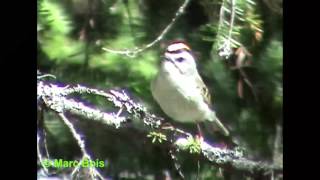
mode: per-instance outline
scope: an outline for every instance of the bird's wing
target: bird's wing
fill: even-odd
[[[211,97],[208,89],[204,83],[201,77],[198,75],[196,80],[197,84],[197,87],[200,91],[202,95],[203,99],[210,108],[212,108]],[[230,134],[228,130],[227,129],[218,118],[219,117],[215,116],[215,120],[214,121],[216,125],[220,128],[225,136],[229,136]]]
[[[212,107],[211,98],[211,96],[209,90],[205,84],[204,83],[201,77],[199,76],[201,75],[197,75],[196,78],[197,87],[200,91],[203,98],[203,99],[208,106],[211,107]]]

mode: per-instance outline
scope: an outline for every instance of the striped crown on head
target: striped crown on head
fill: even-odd
[[[166,50],[166,52],[171,53],[179,53],[183,51],[186,51],[191,52],[191,50],[190,46],[189,46],[183,41],[175,41],[171,42],[168,46]]]

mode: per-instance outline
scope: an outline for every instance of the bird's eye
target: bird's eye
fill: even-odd
[[[180,57],[176,59],[178,62],[181,62],[185,60],[184,58]]]

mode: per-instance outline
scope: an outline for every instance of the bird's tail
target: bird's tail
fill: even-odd
[[[214,121],[214,122],[221,130],[225,136],[229,136],[230,134],[230,133],[226,127],[222,124],[220,120],[216,117]]]
[[[210,116],[211,118],[209,120],[215,123],[225,136],[229,136],[230,134],[230,132],[228,130],[222,123],[216,115],[215,112],[212,112],[212,115]]]
[[[212,119],[209,119],[211,122],[209,126],[208,125],[206,122],[208,128],[210,128],[212,130],[216,131],[215,136],[220,137],[219,140],[220,138],[223,142],[227,143],[230,148],[233,148],[239,145],[238,144],[233,138],[230,134],[229,130],[224,126],[220,120],[213,111],[213,114],[211,115]]]

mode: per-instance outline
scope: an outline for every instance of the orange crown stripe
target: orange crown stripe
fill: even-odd
[[[185,49],[190,51],[191,50],[190,47],[183,43],[175,43],[170,45],[169,45],[167,49],[168,52],[172,52],[180,50]]]

